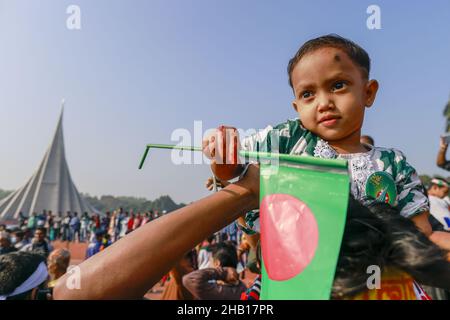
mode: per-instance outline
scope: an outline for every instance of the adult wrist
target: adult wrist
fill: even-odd
[[[256,193],[247,182],[246,180],[240,180],[232,184],[233,185],[238,188],[239,188],[242,201],[242,202],[244,204],[245,210],[241,213],[245,213],[253,210],[258,208],[259,206],[259,197]]]

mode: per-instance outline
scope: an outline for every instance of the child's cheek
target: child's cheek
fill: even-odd
[[[300,108],[300,111],[298,112],[299,116],[299,118],[301,121],[303,126],[307,129],[311,131],[313,128],[314,130],[314,115],[311,111],[306,109],[307,108]]]

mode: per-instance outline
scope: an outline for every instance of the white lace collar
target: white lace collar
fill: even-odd
[[[314,150],[314,156],[317,157],[327,159],[334,159],[338,158],[347,160],[351,183],[351,192],[356,199],[362,199],[365,195],[365,185],[368,178],[375,170],[374,164],[371,159],[375,148],[369,145],[363,145],[369,150],[365,152],[349,154],[338,154],[326,141],[319,139]]]
[[[358,158],[364,156],[368,156],[370,157],[373,152],[375,148],[373,146],[366,144],[362,144],[369,150],[365,152],[346,154],[339,154],[330,146],[328,142],[320,138],[319,139],[315,147],[314,152],[314,157],[317,157],[325,159],[331,159],[340,158],[349,160],[350,159]]]

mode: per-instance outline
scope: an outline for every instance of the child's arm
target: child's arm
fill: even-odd
[[[430,237],[433,232],[428,218],[430,214],[428,211],[422,213],[411,218],[411,219],[415,224],[419,230],[427,236]]]
[[[433,231],[428,219],[430,212],[425,212],[421,214],[412,218],[412,220],[418,228],[421,231],[427,236],[428,236],[430,240],[440,247],[440,248],[444,250],[449,251],[448,256],[450,261],[450,233],[443,231]]]
[[[406,160],[406,158],[403,153],[397,150],[393,150],[392,158],[391,158],[390,163],[395,179],[395,183],[397,187],[398,197],[398,208],[402,216],[411,219],[422,232],[429,236],[432,233],[430,224],[428,220],[430,207],[428,198],[423,185],[414,167],[411,166]]]
[[[441,231],[434,231],[429,238],[432,241],[441,248],[447,251],[448,251],[448,259],[450,262],[450,234],[449,232]]]
[[[232,222],[239,216],[258,207],[259,203],[259,167],[251,165],[241,180],[212,195],[150,222],[134,231],[99,253],[80,264],[77,274],[67,274],[58,280],[54,293],[54,299],[139,299],[171,269],[174,264],[182,258],[185,253],[205,238]],[[73,276],[80,276],[80,289],[69,289],[68,283],[72,284]]]

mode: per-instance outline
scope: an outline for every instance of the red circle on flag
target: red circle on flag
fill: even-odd
[[[290,279],[301,273],[311,262],[317,249],[319,236],[318,225],[313,213],[307,205],[302,201],[288,194],[272,194],[264,197],[261,203],[260,209],[262,254],[265,268],[270,279],[278,281],[282,281]]]

